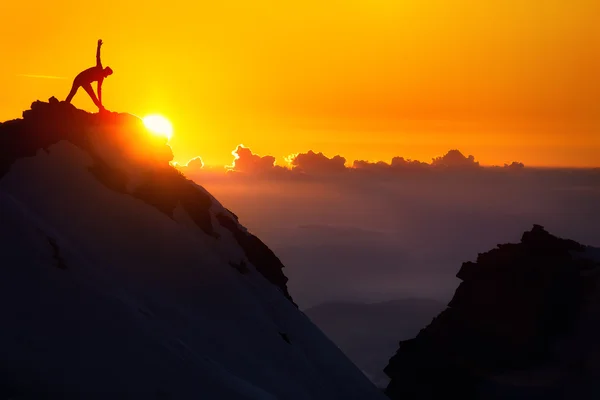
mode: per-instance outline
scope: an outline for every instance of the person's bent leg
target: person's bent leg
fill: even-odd
[[[91,98],[96,106],[101,110],[103,109],[103,107],[101,103],[99,101],[90,83],[83,85],[82,86]]]
[[[78,84],[74,81],[70,92],[67,97],[65,101],[68,103],[70,103],[71,102],[79,87],[79,84]]]

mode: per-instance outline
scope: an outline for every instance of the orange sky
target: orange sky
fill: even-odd
[[[102,0],[99,4],[62,0],[29,2],[1,1],[0,36],[0,121],[17,117],[33,100],[67,96],[74,75],[93,64],[97,39],[104,39],[103,62],[116,72],[104,82],[103,98],[107,109],[142,115],[160,112],[174,123],[175,135],[171,142],[178,162],[200,155],[207,164],[231,164],[231,151],[241,142],[260,155],[272,154],[283,164],[283,156],[312,149],[330,156],[340,154],[348,159],[389,160],[396,155],[428,161],[454,147],[474,156],[483,164],[500,164],[517,160],[529,165],[600,166],[600,3],[596,0],[489,0],[333,0],[273,1],[269,0],[197,2],[186,1],[152,2],[136,0]],[[73,101],[79,108],[96,111],[82,90]],[[50,79],[23,75],[55,76],[67,79]]]

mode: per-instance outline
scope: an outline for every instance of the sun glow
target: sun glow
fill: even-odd
[[[162,116],[158,115],[149,115],[143,118],[144,124],[149,131],[154,134],[158,136],[163,136],[169,139],[171,138],[173,133],[173,129],[171,124],[168,119]]]

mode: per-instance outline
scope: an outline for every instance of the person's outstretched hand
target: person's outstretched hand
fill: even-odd
[[[99,39],[98,41],[98,45],[101,46],[102,46],[103,42],[102,39]]]

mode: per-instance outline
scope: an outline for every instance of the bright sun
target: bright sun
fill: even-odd
[[[143,118],[144,124],[149,131],[156,135],[165,137],[168,139],[170,139],[173,133],[173,129],[171,124],[168,119],[162,116],[158,115],[149,115]]]

